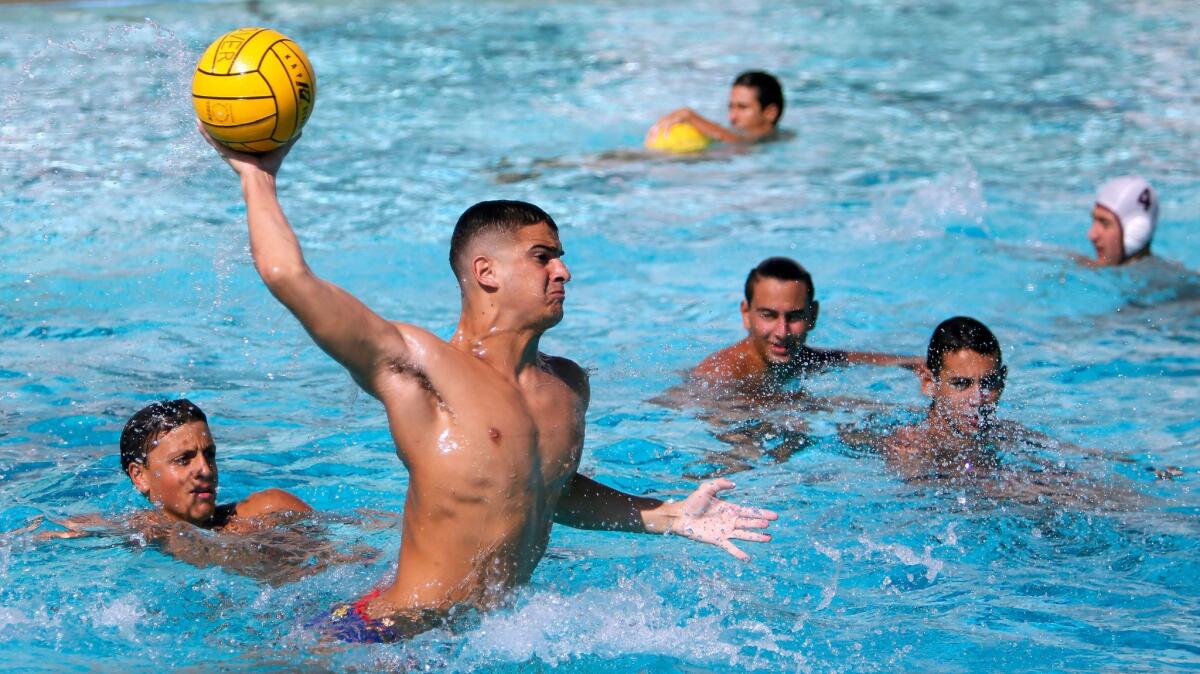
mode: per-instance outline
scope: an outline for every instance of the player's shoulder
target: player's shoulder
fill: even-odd
[[[547,369],[561,379],[574,390],[581,391],[586,391],[589,385],[589,375],[587,370],[574,361],[566,357],[549,355],[542,353],[540,357],[542,362]]]
[[[391,324],[402,337],[409,343],[415,343],[425,346],[449,346],[449,343],[438,336],[429,330],[412,324],[399,321],[390,321]]]
[[[236,513],[239,518],[260,518],[277,513],[288,512],[294,512],[298,513],[309,512],[313,510],[308,504],[294,495],[284,490],[276,488],[269,488],[250,495],[237,504]]]
[[[912,454],[922,442],[923,435],[919,426],[902,426],[883,439],[881,449],[885,455],[890,455],[894,457],[902,457]]]
[[[707,381],[717,380],[722,381],[739,379],[747,375],[745,346],[744,340],[723,348],[707,356],[691,371],[690,377]]]

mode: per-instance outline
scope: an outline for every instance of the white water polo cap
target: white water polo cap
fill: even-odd
[[[1098,190],[1095,203],[1106,208],[1116,215],[1122,228],[1124,255],[1126,259],[1143,251],[1150,243],[1157,223],[1159,206],[1157,196],[1154,190],[1146,180],[1138,176],[1122,176],[1105,182]]]

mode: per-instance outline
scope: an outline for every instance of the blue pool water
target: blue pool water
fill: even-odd
[[[1168,265],[1092,273],[1066,259],[1091,250],[1084,237],[1095,184],[1114,175],[1140,171],[1160,189],[1163,215],[1155,253],[1199,270],[1200,6],[1189,0],[1149,2],[854,1],[702,3],[677,11],[637,2],[341,2],[10,5],[0,12],[0,531],[19,528],[39,515],[128,514],[144,504],[120,473],[115,444],[126,416],[153,398],[186,395],[208,411],[220,450],[224,499],[278,485],[339,518],[322,524],[335,547],[375,546],[383,555],[276,586],[216,568],[199,569],[113,536],[47,543],[11,536],[0,542],[0,662],[11,671],[399,669],[518,671],[1163,671],[1200,669],[1200,554],[1196,470],[1200,428],[1200,280]],[[870,368],[826,373],[807,384],[814,396],[871,399],[883,410],[762,411],[767,451],[806,425],[802,447],[785,460],[749,456],[735,497],[780,511],[773,544],[750,546],[752,565],[683,541],[556,529],[549,553],[512,607],[404,644],[328,650],[302,628],[308,619],[390,573],[400,532],[359,522],[356,508],[399,511],[407,484],[380,411],[269,296],[251,269],[237,184],[194,132],[188,92],[193,62],[210,39],[238,25],[273,25],[306,47],[320,79],[317,109],[283,173],[283,199],[315,269],[386,315],[450,334],[458,296],[444,258],[451,226],[463,208],[485,197],[533,200],[559,220],[573,275],[565,320],[542,344],[593,369],[585,472],[624,490],[675,498],[731,451],[697,409],[651,403],[706,354],[741,337],[737,303],[744,273],[766,255],[791,254],[813,270],[823,311],[810,343],[918,354],[940,319],[969,313],[996,330],[1012,370],[1000,414],[1060,439],[1186,470],[1177,481],[1157,481],[1139,465],[1047,453],[1107,488],[1145,495],[1118,508],[1085,496],[1031,503],[954,486],[911,486],[890,475],[878,455],[845,444],[838,429],[897,423],[924,405],[911,373]],[[656,116],[683,104],[721,120],[729,80],[746,67],[766,67],[783,80],[792,140],[694,161],[602,158],[604,152],[635,147]]]

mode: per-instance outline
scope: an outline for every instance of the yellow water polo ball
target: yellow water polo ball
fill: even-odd
[[[692,125],[688,123],[678,123],[668,127],[665,131],[650,139],[646,144],[647,148],[673,153],[687,153],[696,152],[706,149],[712,141]]]
[[[194,108],[201,123],[211,136],[232,149],[249,152],[266,152],[286,143],[298,134],[310,115],[316,99],[316,82],[315,73],[307,56],[297,44],[279,32],[266,28],[250,27],[237,29],[223,35],[209,45],[197,64],[192,86]]]

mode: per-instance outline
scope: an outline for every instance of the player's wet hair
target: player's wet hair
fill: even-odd
[[[758,102],[763,109],[770,105],[776,105],[778,113],[774,123],[776,126],[782,118],[784,107],[784,99],[781,85],[775,77],[763,71],[745,71],[737,76],[732,86],[744,86],[754,88],[757,93]]]
[[[126,423],[120,439],[120,457],[122,469],[128,474],[130,465],[134,463],[144,464],[151,444],[174,429],[191,422],[198,421],[207,423],[207,417],[195,404],[185,399],[154,402],[134,414]]]
[[[926,365],[936,379],[940,374],[944,358],[947,354],[966,349],[981,355],[995,357],[997,366],[1002,368],[1002,352],[997,338],[984,324],[973,318],[962,316],[957,316],[946,320],[937,326],[932,335],[928,347]]]
[[[461,215],[456,224],[451,238],[449,256],[450,264],[456,275],[461,277],[462,271],[459,267],[461,255],[471,241],[478,235],[492,232],[510,233],[526,226],[544,223],[554,231],[558,231],[556,223],[546,212],[537,206],[526,202],[507,200],[482,201],[470,207]]]
[[[811,275],[805,268],[795,261],[786,257],[770,257],[761,262],[749,272],[744,285],[744,293],[747,304],[752,302],[754,287],[761,278],[772,278],[784,281],[798,281],[804,283],[807,289],[807,302],[811,305],[815,296],[815,290]]]

